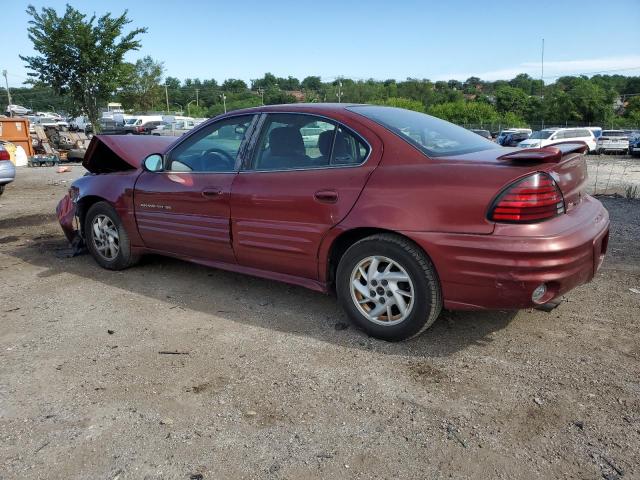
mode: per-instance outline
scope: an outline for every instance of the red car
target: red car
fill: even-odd
[[[390,107],[337,104],[294,104],[240,110],[212,119],[181,138],[122,136],[95,136],[82,163],[91,174],[77,180],[57,208],[60,223],[70,241],[85,244],[101,267],[120,270],[133,265],[143,253],[159,253],[210,266],[296,284],[323,292],[334,291],[348,315],[371,335],[388,340],[401,340],[422,332],[434,322],[442,309],[515,309],[545,305],[575,287],[591,280],[602,262],[607,246],[609,227],[608,213],[598,201],[584,192],[587,171],[583,155],[588,147],[578,142],[537,149],[504,148],[462,128],[424,114]]]

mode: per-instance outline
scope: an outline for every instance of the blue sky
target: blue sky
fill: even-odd
[[[327,80],[337,77],[388,79],[425,78],[433,80],[478,76],[486,80],[507,79],[522,71],[539,78],[541,39],[545,38],[545,78],[548,83],[560,75],[617,70],[613,73],[640,75],[640,5],[637,0],[504,2],[455,0],[436,1],[332,1],[256,1],[152,0],[126,1],[122,0],[42,1],[2,0],[3,45],[0,51],[0,69],[7,69],[10,86],[19,86],[26,78],[26,70],[18,55],[33,53],[26,31],[28,18],[25,12],[27,5],[52,6],[62,12],[67,2],[84,12],[101,14],[108,10],[116,14],[128,8],[133,27],[146,26],[149,30],[142,38],[143,49],[128,55],[130,62],[147,54],[165,63],[166,74],[180,78],[239,78],[248,81],[270,71],[278,76],[292,75],[301,79],[309,75],[319,75]]]

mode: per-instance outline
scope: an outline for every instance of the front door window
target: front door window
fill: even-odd
[[[253,116],[249,115],[229,118],[215,123],[209,127],[187,139],[172,151],[168,161],[167,170],[175,172],[213,172],[220,173],[233,171],[240,148],[248,132]]]

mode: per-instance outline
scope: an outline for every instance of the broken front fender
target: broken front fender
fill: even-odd
[[[79,223],[76,214],[77,210],[77,206],[72,197],[70,193],[64,196],[58,204],[56,210],[56,214],[64,234],[72,245],[77,242],[80,237],[79,228]]]

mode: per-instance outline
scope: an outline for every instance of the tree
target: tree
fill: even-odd
[[[146,28],[137,28],[127,33],[123,32],[124,27],[132,22],[127,18],[127,11],[117,17],[113,17],[108,13],[98,18],[94,15],[90,18],[67,4],[64,16],[59,16],[53,8],[44,8],[39,12],[31,4],[27,9],[27,13],[31,18],[28,29],[29,37],[37,54],[33,56],[20,56],[30,70],[29,75],[40,82],[53,88],[56,93],[70,97],[72,101],[71,114],[83,112],[87,114],[95,128],[99,130],[99,107],[108,101],[122,81],[127,69],[123,67],[123,57],[127,52],[140,49],[141,44],[137,36],[146,32]]]
[[[271,73],[267,72],[262,79],[251,80],[251,89],[256,90],[260,88],[266,90],[275,88],[278,83],[278,79]]]
[[[225,92],[238,93],[242,92],[247,90],[247,85],[243,80],[237,79],[227,79],[222,83],[222,88]]]
[[[137,60],[134,65],[129,64],[129,74],[126,80],[126,84],[121,93],[120,96],[124,105],[139,110],[148,111],[163,103],[164,92],[160,84],[164,68],[162,63],[154,61],[151,56],[146,56],[142,59]]]
[[[508,86],[500,87],[496,92],[496,107],[498,111],[502,113],[511,112],[515,113],[517,115],[523,115],[526,111],[528,100],[528,96],[522,89]]]
[[[398,97],[392,97],[385,100],[376,103],[383,105],[406,109],[424,113],[425,109],[424,105],[419,101],[414,100],[406,98]]]
[[[301,83],[302,88],[315,91],[320,91],[322,84],[320,76],[306,76]]]

